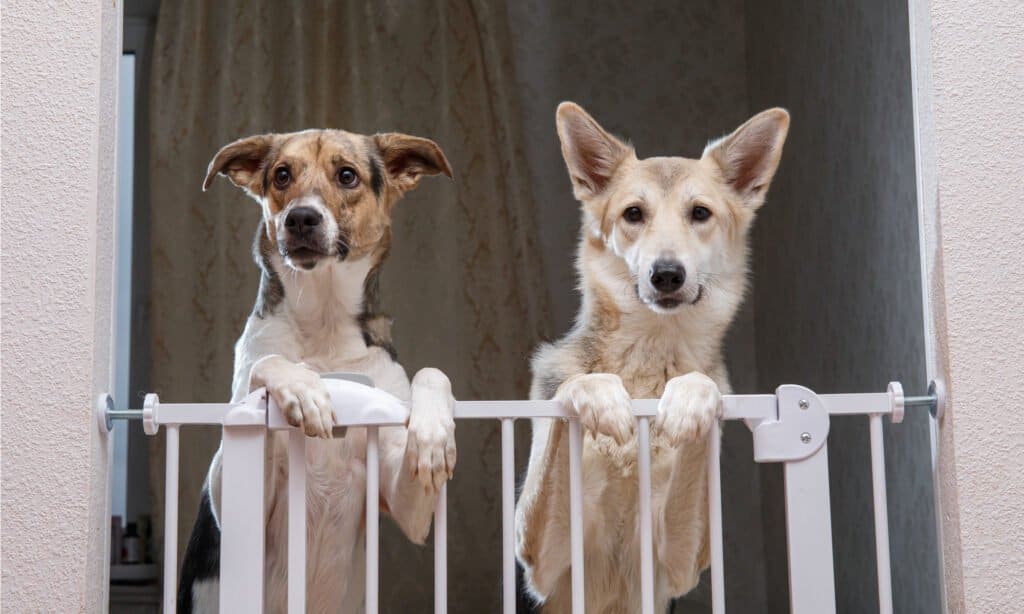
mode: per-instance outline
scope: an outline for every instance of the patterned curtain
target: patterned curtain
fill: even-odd
[[[383,309],[393,315],[399,356],[410,375],[421,366],[438,366],[451,377],[458,398],[525,398],[528,387],[528,354],[548,334],[543,274],[532,225],[537,217],[525,166],[504,4],[471,0],[438,3],[229,0],[178,0],[162,2],[154,45],[151,91],[151,237],[152,383],[163,401],[223,401],[229,398],[234,344],[255,299],[258,275],[249,250],[259,216],[257,204],[222,180],[203,194],[199,188],[208,162],[222,144],[252,133],[332,126],[362,133],[394,130],[430,137],[440,143],[456,172],[455,181],[429,179],[396,207],[393,249],[382,279]],[[451,605],[454,612],[497,611],[500,560],[478,555],[482,548],[498,551],[500,540],[498,425],[460,422],[457,478],[450,488]],[[431,550],[412,546],[384,522],[382,611],[397,611],[411,603],[431,603]],[[195,429],[182,437],[180,553],[184,551],[207,466],[219,439],[218,429]],[[155,527],[162,527],[163,441],[157,438],[151,451]]]

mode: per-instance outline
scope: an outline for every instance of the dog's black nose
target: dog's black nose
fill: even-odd
[[[301,237],[309,233],[320,224],[323,218],[319,212],[310,207],[300,206],[293,209],[288,213],[285,219],[285,226],[288,231],[299,237]]]
[[[683,284],[685,280],[686,274],[684,267],[678,261],[662,260],[657,260],[651,268],[650,280],[653,287],[660,292],[665,293],[673,292],[679,289]]]

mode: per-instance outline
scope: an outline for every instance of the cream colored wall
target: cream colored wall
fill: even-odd
[[[939,469],[942,531],[949,612],[1016,612],[1024,601],[1024,427],[1019,411],[1024,404],[1024,186],[1020,179],[1024,161],[1024,9],[1019,0],[913,2],[915,46],[919,68],[917,90],[920,105],[926,288],[937,343],[930,351],[930,370],[947,378],[951,404],[941,435]]]
[[[112,213],[115,200],[114,161],[117,63],[120,50],[120,4],[116,2],[61,3],[59,10],[45,10],[38,2],[12,0],[3,4],[0,112],[2,119],[2,283],[2,456],[2,604],[5,612],[105,612],[109,518],[107,474],[108,442],[100,436],[92,409],[94,396],[109,386]]]

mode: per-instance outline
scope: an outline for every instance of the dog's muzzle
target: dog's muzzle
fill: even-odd
[[[685,304],[693,305],[700,301],[703,296],[704,286],[692,284],[688,293],[686,288],[687,275],[685,267],[680,261],[672,259],[659,259],[650,267],[646,283],[637,285],[637,294],[641,301],[657,312],[664,313],[671,312]]]
[[[279,240],[279,247],[283,255],[296,266],[307,269],[313,268],[321,257],[326,256],[328,252],[323,237],[324,230],[323,215],[313,207],[300,206],[292,208],[287,214],[284,221],[284,235]]]
[[[651,267],[648,281],[656,294],[651,301],[658,307],[665,310],[671,310],[682,304],[683,299],[679,292],[686,280],[686,270],[682,263],[676,260],[658,259]]]
[[[289,235],[299,239],[303,239],[307,238],[318,231],[323,220],[323,215],[311,207],[300,206],[294,208],[288,212],[284,222],[285,228]]]

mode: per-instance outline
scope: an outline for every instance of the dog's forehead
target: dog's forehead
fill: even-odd
[[[699,160],[680,157],[653,157],[637,161],[634,188],[643,190],[646,195],[693,197],[715,190],[714,182],[705,165]]]
[[[331,159],[340,155],[351,160],[364,159],[368,154],[370,138],[365,136],[340,130],[311,130],[284,135],[283,142],[280,148],[280,156],[313,160]]]

